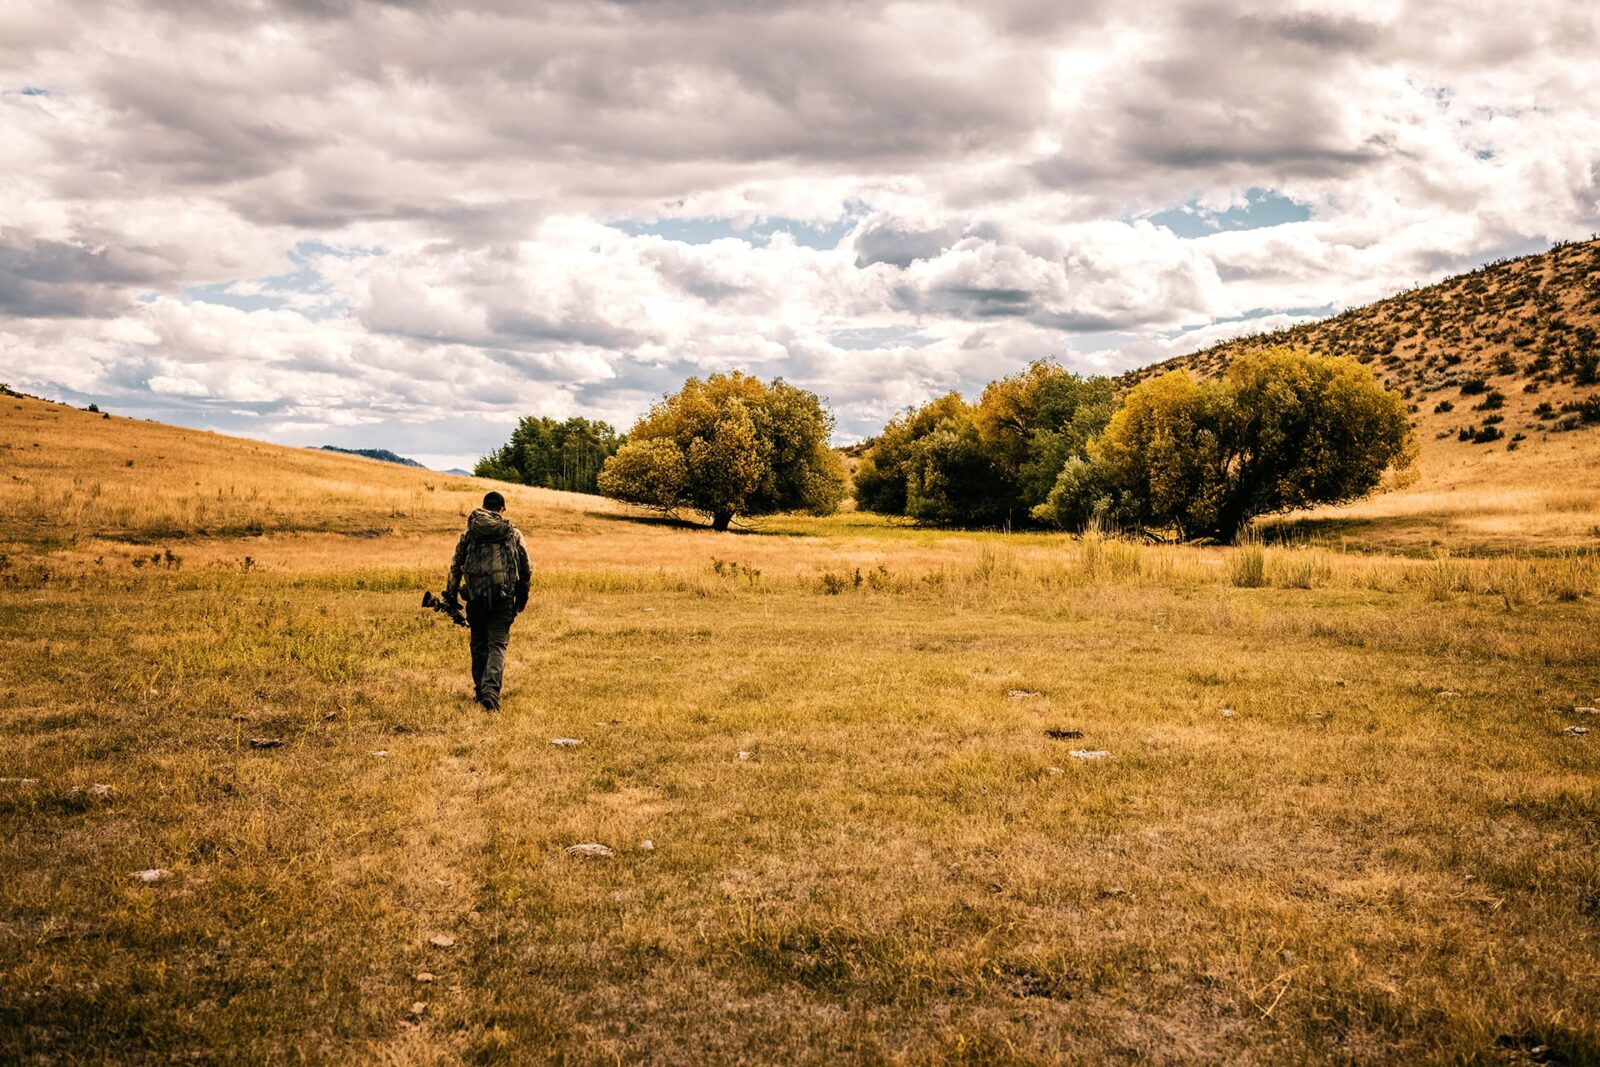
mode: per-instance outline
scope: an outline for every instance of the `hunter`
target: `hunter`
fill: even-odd
[[[466,593],[475,699],[487,712],[499,710],[506,652],[513,620],[527,606],[531,576],[527,550],[521,532],[505,516],[505,499],[498,491],[487,492],[480,507],[471,513],[455,550],[444,597],[448,602],[459,605],[459,594]]]

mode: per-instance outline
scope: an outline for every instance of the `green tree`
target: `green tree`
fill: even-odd
[[[559,422],[550,418],[527,417],[520,420],[507,445],[478,461],[473,472],[477,475],[546,488],[596,494],[598,474],[605,461],[619,449],[622,440],[608,423],[575,417]]]
[[[1045,499],[1067,459],[1080,454],[1109,417],[1114,401],[1114,384],[1106,378],[1082,378],[1049,361],[1036,361],[1023,371],[991,383],[974,406],[953,392],[894,419],[866,450],[856,474],[856,499],[862,509],[949,525],[986,526],[1029,521],[1030,509]]]
[[[855,498],[860,509],[887,515],[906,515],[908,479],[918,443],[932,432],[943,421],[951,419],[970,419],[970,408],[959,394],[951,392],[917,409],[904,412],[894,418],[877,438],[868,444],[855,473]]]
[[[815,395],[778,380],[768,382],[737,372],[687,381],[681,390],[657,403],[630,431],[626,443],[607,461],[598,478],[599,490],[612,498],[669,512],[691,509],[711,517],[713,529],[726,531],[733,518],[800,509],[824,515],[837,509],[846,483],[841,460],[828,444],[834,418]]]
[[[906,467],[906,515],[918,521],[942,525],[995,526],[1010,522],[1013,496],[1008,482],[986,448],[970,407],[938,421],[929,433],[918,439]]]
[[[986,452],[1015,499],[1013,509],[1022,519],[1031,508],[1043,501],[1055,482],[1057,474],[1071,457],[1084,455],[1088,441],[1103,429],[1115,408],[1115,384],[1110,378],[1079,376],[1048,360],[1037,360],[1017,374],[992,382],[982,393],[974,415]]]
[[[1254,517],[1284,510],[1354,500],[1375,490],[1387,469],[1408,467],[1417,453],[1403,397],[1384,388],[1367,368],[1353,359],[1316,356],[1296,348],[1276,347],[1245,353],[1232,362],[1220,380],[1201,383],[1179,370],[1137,385],[1081,460],[1064,465],[1048,498],[1033,510],[1036,519],[1077,526],[1097,517],[1140,528],[1171,527],[1186,537],[1210,537],[1230,544]]]

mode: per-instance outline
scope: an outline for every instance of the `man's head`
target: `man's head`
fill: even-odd
[[[499,513],[505,510],[506,503],[502,494],[497,491],[490,491],[484,495],[482,504],[483,508],[492,512]]]

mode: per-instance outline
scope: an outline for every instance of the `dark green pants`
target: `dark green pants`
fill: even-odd
[[[509,642],[510,631],[516,615],[514,604],[509,599],[493,598],[468,600],[467,613],[470,630],[470,641],[473,678],[477,699],[498,704],[503,680],[505,656]]]

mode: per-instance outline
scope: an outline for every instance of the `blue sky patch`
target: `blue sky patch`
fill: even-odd
[[[897,347],[923,348],[933,342],[924,336],[920,328],[912,326],[882,326],[878,327],[860,327],[843,329],[828,333],[826,340],[839,349],[869,351]]]
[[[1180,334],[1224,324],[1256,320],[1278,315],[1300,317],[1325,318],[1335,314],[1335,305],[1327,304],[1323,306],[1287,308],[1256,308],[1237,316],[1216,318],[1204,324],[1182,328],[1176,333]]]
[[[789,232],[797,245],[820,250],[833,250],[855,225],[863,207],[849,204],[846,215],[829,223],[818,224],[781,216],[763,220],[743,227],[726,218],[663,219],[655,222],[644,222],[633,220],[613,220],[608,225],[631,236],[655,236],[687,244],[707,244],[720,239],[736,238],[758,246],[766,244],[772,235],[781,232]]]
[[[1233,206],[1219,212],[1207,210],[1196,201],[1146,216],[1153,223],[1167,228],[1181,238],[1200,238],[1220,232],[1264,228],[1311,219],[1311,212],[1308,206],[1268,189],[1252,188],[1247,191],[1245,204]]]
[[[267,309],[274,310],[284,307],[288,301],[285,297],[266,294],[238,294],[230,291],[235,282],[199,285],[184,285],[181,291],[183,300],[221,305],[248,311]]]
[[[238,292],[233,289],[245,280],[183,286],[181,292],[185,300],[223,305],[246,311],[281,309],[293,303],[306,318],[316,322],[330,317],[343,308],[326,299],[307,306],[303,301],[292,301],[293,297],[302,295],[319,296],[326,294],[327,287],[321,276],[310,264],[310,258],[316,254],[350,258],[382,254],[382,248],[336,247],[317,240],[302,240],[287,254],[296,269],[282,274],[255,279],[262,292]]]

